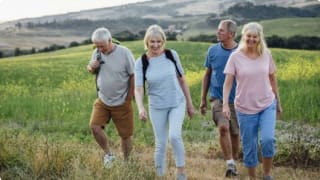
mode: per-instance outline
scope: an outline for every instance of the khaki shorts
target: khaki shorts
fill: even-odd
[[[213,120],[218,127],[221,124],[225,124],[229,125],[230,129],[230,133],[233,135],[238,135],[239,133],[239,127],[235,111],[234,106],[233,104],[229,104],[231,115],[231,120],[229,120],[223,115],[222,110],[222,101],[219,99],[214,98],[210,99],[212,115]]]
[[[110,118],[113,122],[114,123],[117,130],[119,136],[123,138],[125,138],[129,137],[133,135],[133,110],[131,101],[125,101],[125,103],[121,105],[117,106],[108,106],[103,103],[99,98],[97,98],[94,103],[92,112],[90,120],[90,125],[98,125],[104,128],[104,126],[110,122]]]

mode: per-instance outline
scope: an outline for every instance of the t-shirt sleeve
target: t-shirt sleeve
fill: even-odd
[[[143,77],[142,66],[142,62],[141,57],[137,59],[135,63],[135,86],[137,87],[139,87],[143,86]]]
[[[126,57],[128,61],[127,66],[127,70],[128,74],[132,75],[133,73],[134,75],[134,59],[133,55],[129,49],[127,49]]]
[[[176,61],[176,64],[179,71],[182,75],[184,75],[184,71],[182,65],[178,54],[175,50],[171,50],[172,53],[175,61]]]
[[[270,51],[268,51],[267,54],[268,54],[269,64],[269,74],[272,74],[276,72],[276,67],[273,59]]]
[[[236,58],[235,54],[231,53],[231,55],[230,55],[224,70],[224,74],[230,74],[235,75],[236,73],[235,62],[235,58]]]
[[[210,49],[212,48],[209,48],[207,52],[207,53],[204,64],[205,67],[210,68],[210,63],[209,61],[210,57],[209,59],[210,53]]]

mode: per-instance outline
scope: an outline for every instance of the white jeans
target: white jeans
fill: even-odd
[[[161,109],[155,109],[149,108],[151,123],[152,123],[155,139],[155,152],[154,156],[156,171],[158,176],[164,176],[166,168],[166,153],[167,147],[168,137],[169,135],[169,140],[172,146],[176,165],[176,167],[183,167],[185,164],[185,153],[184,146],[182,138],[182,126],[185,114],[186,103],[184,99],[177,107]]]

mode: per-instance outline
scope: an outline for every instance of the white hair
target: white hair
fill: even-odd
[[[110,31],[106,28],[102,27],[97,29],[93,32],[91,39],[93,43],[96,42],[104,42],[108,43],[112,38]]]

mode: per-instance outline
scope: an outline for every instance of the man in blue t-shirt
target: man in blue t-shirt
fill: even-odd
[[[219,139],[221,148],[223,152],[224,157],[227,162],[227,168],[225,176],[228,177],[237,176],[238,174],[236,168],[235,161],[238,157],[240,140],[239,139],[239,128],[234,109],[235,85],[236,87],[235,80],[230,94],[229,102],[223,102],[222,103],[223,95],[223,87],[225,76],[223,72],[226,64],[231,53],[237,48],[237,44],[234,40],[235,35],[237,26],[235,22],[231,20],[224,20],[219,23],[217,34],[217,38],[219,43],[211,46],[208,50],[207,56],[204,64],[207,69],[203,78],[201,96],[200,111],[202,115],[206,115],[207,103],[206,97],[210,86],[210,101],[212,113],[212,117],[219,130]],[[225,118],[222,112],[222,107],[223,103],[227,103],[230,104],[231,116],[230,120]]]

